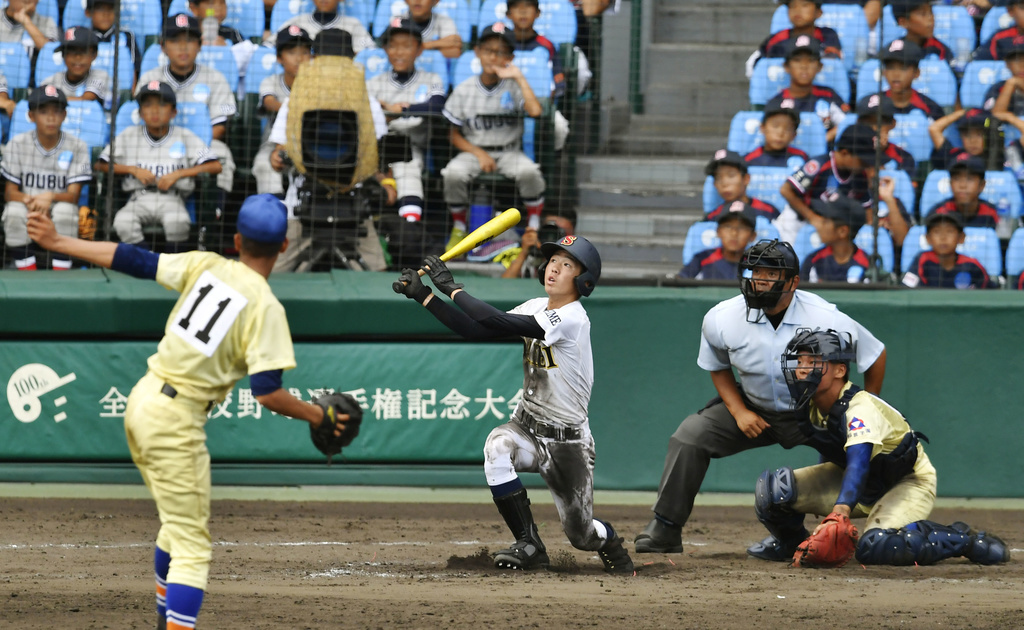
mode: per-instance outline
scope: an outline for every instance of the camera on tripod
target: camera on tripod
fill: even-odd
[[[538,243],[553,242],[558,242],[569,233],[553,221],[549,221],[541,226],[538,230]],[[531,257],[540,258],[542,254],[539,246],[531,246],[529,254]]]

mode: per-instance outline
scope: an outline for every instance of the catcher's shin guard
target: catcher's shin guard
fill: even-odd
[[[809,536],[808,530],[803,526],[804,514],[795,512],[790,507],[797,497],[793,468],[785,467],[771,471],[765,470],[758,479],[755,488],[755,512],[759,521],[767,528],[771,535],[764,540],[749,547],[746,552],[752,556],[767,560],[790,562],[798,545]]]
[[[604,564],[605,571],[609,573],[631,575],[634,573],[634,565],[628,553],[623,545],[623,539],[616,534],[611,524],[605,521],[600,522],[605,526],[607,533],[607,537],[604,544],[598,551],[599,556]]]
[[[510,548],[497,552],[494,557],[495,567],[501,568],[526,570],[546,567],[549,562],[545,547],[539,536],[525,488],[520,488],[510,494],[500,497],[495,497],[494,501],[501,515],[512,533],[516,537],[516,541]]]
[[[1001,539],[983,532],[974,533],[965,523],[958,522],[948,526],[925,520],[915,522],[899,529],[872,529],[865,533],[858,545],[856,557],[863,564],[882,564],[902,566],[914,564],[929,565],[948,558],[963,557],[980,564],[998,564],[1009,560],[1009,550]]]

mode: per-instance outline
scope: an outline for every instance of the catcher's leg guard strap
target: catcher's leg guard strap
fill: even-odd
[[[796,499],[797,491],[792,467],[785,467],[771,471],[765,470],[758,479],[755,488],[755,511],[759,521],[783,544],[795,546],[809,535],[803,524],[805,514],[794,512],[790,507]]]
[[[494,502],[510,530],[517,541],[528,540],[533,542],[542,552],[545,548],[541,541],[533,518],[529,500],[525,488],[521,488],[509,494],[502,497],[495,497]]]
[[[929,565],[948,558],[963,556],[970,540],[969,536],[955,529],[929,521],[918,521],[900,529],[871,529],[862,536],[857,547],[856,558],[863,564],[877,564],[903,566],[912,564]]]

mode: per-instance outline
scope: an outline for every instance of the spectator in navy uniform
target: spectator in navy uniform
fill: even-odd
[[[930,159],[932,169],[947,170],[963,154],[983,158],[988,154],[989,138],[994,119],[984,110],[976,108],[958,110],[935,121],[929,127],[929,133],[934,147]],[[956,147],[944,135],[945,129],[955,122],[961,139],[962,147]]]
[[[949,168],[950,176],[950,186],[953,196],[940,202],[929,210],[929,215],[933,213],[957,213],[964,225],[972,227],[996,227],[999,217],[997,208],[979,198],[985,187],[985,164],[981,159],[962,152]]]
[[[919,64],[924,55],[920,46],[908,40],[898,39],[891,41],[881,55],[884,76],[890,87],[884,94],[893,100],[895,113],[906,114],[919,109],[933,121],[945,116],[945,110],[932,99],[916,91],[911,85],[920,75]]]
[[[820,46],[817,41],[807,36],[801,35],[792,41],[783,67],[790,76],[790,85],[772,98],[772,102],[779,98],[781,107],[791,107],[800,113],[805,112],[817,114],[826,128],[828,142],[833,141],[840,125],[850,108],[841,97],[832,88],[815,84],[814,80],[822,68]]]
[[[870,264],[869,257],[854,244],[853,240],[857,232],[865,224],[866,210],[854,200],[836,193],[828,200],[814,199],[811,203],[811,209],[823,218],[816,226],[816,231],[823,246],[806,257],[801,268],[800,275],[802,280],[808,282],[839,282],[860,283],[865,281]]]
[[[750,177],[745,160],[738,153],[724,149],[716,151],[714,158],[706,165],[705,174],[714,178],[714,186],[724,202],[706,215],[705,220],[715,221],[735,201],[741,201],[750,206],[760,215],[769,220],[773,220],[779,216],[780,212],[775,206],[758,199],[751,198],[746,192],[750,182]]]
[[[790,43],[801,35],[810,37],[817,41],[824,56],[842,58],[841,43],[837,33],[832,28],[815,26],[815,22],[822,16],[822,2],[818,0],[784,0],[792,27],[771,34],[751,56],[747,62],[747,77],[752,76],[754,66],[759,59],[785,57]]]
[[[547,51],[552,65],[554,88],[553,96],[557,98],[564,94],[565,88],[565,78],[561,58],[558,53],[557,46],[545,37],[539,34],[534,28],[535,21],[541,14],[539,0],[508,0],[506,15],[512,22],[514,27],[515,51],[531,51],[541,47]],[[543,98],[547,95],[538,95]]]
[[[872,128],[877,132],[879,143],[882,148],[882,168],[903,170],[913,180],[916,175],[916,164],[912,155],[901,147],[889,142],[889,135],[896,126],[896,122],[894,117],[895,109],[892,100],[887,96],[875,94],[863,98],[857,103],[856,114],[858,118],[858,123]],[[881,115],[881,126],[877,124]]]
[[[717,218],[717,234],[721,243],[719,247],[698,252],[679,273],[678,277],[702,280],[735,280],[738,276],[738,264],[743,253],[756,237],[756,223],[758,214],[755,209],[741,201],[733,201]]]
[[[1010,26],[995,33],[987,42],[983,42],[974,53],[974,60],[1004,60],[1007,49],[1012,46],[1013,40],[1024,36],[1024,0],[1003,0],[999,2],[994,1],[993,4],[1000,4],[1006,7],[1007,15],[1014,21],[1014,25]]]
[[[791,99],[777,97],[766,103],[760,127],[765,143],[743,156],[747,166],[791,167],[796,160],[800,166],[810,158],[804,151],[792,146],[800,123],[800,115]]]
[[[902,284],[907,287],[973,289],[998,288],[998,283],[991,280],[983,265],[976,259],[957,253],[955,248],[965,240],[963,218],[956,212],[930,214],[926,220],[926,240],[932,249],[918,254],[903,277]]]
[[[899,26],[904,28],[907,32],[904,39],[918,45],[923,50],[924,56],[934,55],[950,64],[954,61],[955,56],[949,47],[941,41],[934,37],[935,20],[930,0],[890,0],[889,4],[894,18]]]

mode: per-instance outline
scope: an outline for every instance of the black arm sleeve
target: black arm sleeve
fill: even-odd
[[[483,301],[473,297],[463,290],[455,295],[454,302],[473,320],[489,329],[516,336],[543,339],[546,335],[543,329],[531,315],[510,314],[500,310]]]
[[[474,320],[463,312],[449,304],[439,297],[435,296],[427,304],[425,308],[443,324],[454,332],[466,338],[475,340],[500,338],[506,336],[503,332],[490,329]]]

